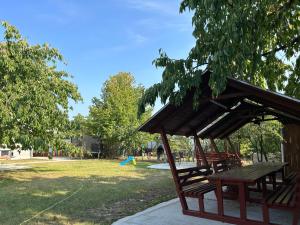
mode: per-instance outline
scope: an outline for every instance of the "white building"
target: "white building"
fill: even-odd
[[[9,159],[13,160],[22,159],[29,159],[33,157],[33,150],[14,149],[13,150],[8,148],[4,148],[0,147],[0,159]]]

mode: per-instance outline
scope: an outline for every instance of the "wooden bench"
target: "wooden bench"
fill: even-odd
[[[228,165],[228,161],[226,160],[220,160],[218,161],[214,161],[213,164],[213,168],[215,173],[218,173],[229,170],[231,168]]]
[[[231,158],[215,161],[213,163],[214,172],[217,173],[218,173],[232,169],[237,167],[241,167],[242,165],[241,161],[239,159],[232,157]]]
[[[297,175],[297,172],[293,172],[289,173],[284,179],[284,182],[288,184],[290,183],[294,183]]]
[[[199,202],[199,208],[201,212],[204,212],[204,201],[203,203],[204,194],[215,190],[216,189],[215,185],[208,182],[207,176],[212,174],[213,172],[210,166],[199,166],[201,167],[196,167],[176,170],[179,180],[179,187],[182,195],[186,197],[197,198],[198,198]]]
[[[297,176],[295,179],[295,183],[286,184],[282,186],[273,192],[264,199],[263,211],[263,215],[264,223],[269,224],[269,208],[273,208],[277,209],[288,210],[293,212],[293,225],[297,225],[299,220],[300,208],[300,174],[297,174]]]

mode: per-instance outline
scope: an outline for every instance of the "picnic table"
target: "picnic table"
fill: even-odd
[[[238,187],[238,191],[240,207],[240,219],[246,222],[245,224],[250,221],[247,218],[246,202],[249,198],[247,189],[249,185],[252,185],[262,181],[262,191],[264,196],[266,193],[266,177],[271,175],[272,179],[273,189],[277,188],[276,187],[276,175],[279,171],[282,175],[282,179],[284,176],[284,168],[288,163],[261,163],[259,164],[249,165],[249,166],[233,168],[233,169],[219,173],[214,174],[208,177],[208,180],[216,185],[216,194],[218,205],[218,216],[224,217],[223,194],[223,186],[233,185]]]

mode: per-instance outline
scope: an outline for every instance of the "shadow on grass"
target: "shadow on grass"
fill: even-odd
[[[12,178],[2,176],[0,186],[0,224],[18,224],[32,217],[50,206],[55,206],[26,223],[28,224],[71,224],[75,223],[90,224],[109,224],[118,219],[144,209],[162,201],[175,197],[175,192],[173,183],[169,172],[140,169],[141,170],[135,171],[137,177],[122,176],[122,170],[118,176],[105,177],[98,175],[92,175],[84,177],[64,176],[58,178],[36,177],[19,181]],[[45,170],[41,169],[38,173],[42,173],[46,171],[56,172],[56,169]],[[74,192],[77,192],[73,196],[69,198]],[[140,168],[146,167],[142,164]],[[33,169],[32,172],[38,172]]]

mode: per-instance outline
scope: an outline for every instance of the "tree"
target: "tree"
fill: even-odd
[[[255,124],[251,123],[242,128],[234,134],[233,133],[232,139],[234,143],[239,144],[242,155],[247,156],[251,156],[252,158],[255,153],[258,161],[264,161],[262,160],[268,161],[269,159],[268,155],[272,154],[278,157],[280,152],[280,145],[283,140],[280,134],[281,124],[277,121],[267,121],[260,124]]]
[[[75,115],[77,116],[74,116],[73,120],[71,120],[69,126],[70,126],[67,133],[67,136],[72,137],[78,138],[82,138],[85,133],[86,133],[85,128],[86,130],[86,119],[83,115],[79,114]]]
[[[40,45],[30,45],[21,35],[17,29],[6,22],[1,22],[4,29],[4,41],[0,43],[0,109],[0,143],[11,145],[15,143],[21,143],[24,148],[36,145],[45,147],[50,143],[55,143],[61,137],[61,133],[66,130],[68,122],[69,100],[79,101],[81,98],[76,86],[70,80],[70,76],[67,72],[58,70],[57,65],[63,62],[63,56],[55,49],[50,47],[46,44]]]
[[[192,21],[194,28],[193,35],[196,40],[195,46],[190,51],[186,59],[172,59],[160,49],[160,56],[154,61],[155,67],[163,67],[162,81],[147,89],[140,103],[139,112],[143,112],[147,104],[154,105],[156,98],[160,97],[163,103],[169,100],[172,104],[180,104],[187,91],[195,87],[194,102],[196,107],[200,94],[201,74],[206,70],[211,71],[209,84],[215,96],[221,93],[226,86],[227,77],[237,78],[274,91],[281,91],[290,96],[300,98],[300,56],[299,52],[300,44],[300,10],[298,1],[288,0],[267,1],[217,0],[183,0],[180,7],[180,13],[189,10],[193,13]]]
[[[138,102],[144,91],[143,87],[135,84],[134,77],[128,73],[121,72],[116,75],[112,76],[104,83],[100,98],[93,98],[92,103],[87,121],[87,127],[90,134],[99,138],[106,147],[107,152],[103,152],[105,156],[110,157],[118,155],[123,151],[127,153],[131,153],[142,145],[150,141],[150,135],[138,132],[137,129],[151,114],[151,109],[149,108],[144,115],[140,118],[137,117],[138,106]]]
[[[182,136],[178,136],[174,135],[176,136],[170,136],[169,138],[170,146],[173,152],[184,152],[188,160],[190,160],[191,157],[194,162],[194,155],[193,140],[189,138]]]

